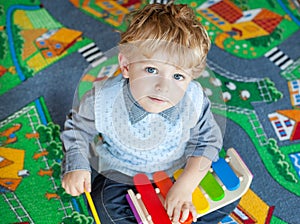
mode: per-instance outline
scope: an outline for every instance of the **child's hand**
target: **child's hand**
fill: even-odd
[[[197,218],[197,213],[195,208],[192,202],[192,191],[186,186],[182,187],[180,183],[175,183],[169,191],[166,197],[165,203],[165,207],[167,211],[167,213],[171,218],[173,223],[185,222],[184,221],[188,218],[190,211],[191,213],[195,222]]]
[[[79,170],[77,171],[73,171],[64,175],[62,182],[62,187],[65,189],[66,193],[70,194],[73,196],[77,196],[83,193],[86,191],[90,192],[91,190],[91,173],[88,171],[83,170]]]

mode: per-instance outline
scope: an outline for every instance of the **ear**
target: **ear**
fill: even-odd
[[[119,53],[118,57],[120,68],[122,72],[123,77],[125,78],[129,78],[129,62],[128,60],[123,54]]]

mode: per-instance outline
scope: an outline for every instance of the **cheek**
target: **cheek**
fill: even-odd
[[[171,101],[174,105],[178,103],[183,97],[185,95],[186,87],[181,85],[173,84],[170,89],[169,94],[170,99]]]
[[[146,96],[150,94],[149,88],[150,85],[151,84],[147,82],[147,79],[139,78],[130,81],[130,89],[133,96],[136,101],[138,101],[140,100]]]

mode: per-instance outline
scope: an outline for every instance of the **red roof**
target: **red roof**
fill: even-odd
[[[278,25],[281,22],[282,18],[283,17],[273,12],[266,9],[262,9],[260,13],[255,17],[253,21],[269,33],[272,33],[273,31]]]
[[[121,4],[123,7],[127,7],[126,8],[131,6],[132,5],[136,4],[141,3],[141,0],[130,0],[126,1],[122,1],[124,2]]]
[[[294,128],[293,132],[291,136],[291,140],[296,140],[300,139],[300,123],[299,122],[297,123],[296,124]]]
[[[217,14],[227,21],[231,23],[233,23],[237,20],[243,16],[242,10],[239,8],[233,3],[228,0],[224,0],[215,4],[208,8],[210,9]]]

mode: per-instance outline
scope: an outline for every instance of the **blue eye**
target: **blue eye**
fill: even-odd
[[[184,76],[180,74],[174,74],[173,76],[175,80],[183,80],[184,78]]]
[[[145,71],[151,74],[158,74],[158,70],[156,68],[150,67],[148,67],[144,70],[147,70]]]

